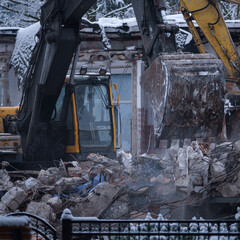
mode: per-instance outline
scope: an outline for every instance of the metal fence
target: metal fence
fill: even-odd
[[[25,212],[14,212],[16,213],[11,213],[6,216],[27,216],[29,220],[29,227],[31,228],[32,232],[32,239],[37,240],[44,240],[42,239],[49,240],[56,240],[56,229],[43,219],[33,214],[32,214]]]
[[[157,240],[230,240],[240,240],[240,221],[228,220],[221,221],[205,220],[149,220],[103,220],[91,218],[82,218],[72,217],[70,213],[68,216],[62,216],[62,239],[65,240],[77,239],[88,240],[92,239],[117,240]]]

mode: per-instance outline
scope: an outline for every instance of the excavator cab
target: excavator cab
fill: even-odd
[[[66,78],[55,106],[50,122],[52,131],[49,133],[52,141],[46,142],[50,147],[55,149],[56,154],[54,160],[61,158],[65,161],[80,160],[86,160],[89,153],[97,153],[112,158],[116,157],[117,149],[121,147],[122,136],[121,135],[121,122],[118,89],[116,85],[111,83],[111,75],[107,73],[103,75],[92,73],[88,74],[76,74],[71,83],[69,77]],[[37,169],[39,164],[47,164],[51,166],[51,161],[37,161],[28,163],[22,156],[22,149],[21,138],[17,131],[14,132],[16,119],[15,115],[18,107],[2,107],[0,117],[0,146],[1,160],[10,162],[19,169],[23,169],[27,166],[28,169]],[[116,94],[111,93],[115,90]],[[115,95],[117,99],[113,100]],[[53,146],[52,143],[58,143]]]
[[[53,115],[52,121],[58,121],[61,119],[66,122],[65,151],[65,159],[70,156],[74,155],[76,159],[86,159],[89,153],[99,153],[108,157],[116,157],[117,141],[121,137],[116,135],[120,133],[117,119],[119,119],[118,114],[120,113],[118,109],[119,105],[113,102],[112,88],[110,74],[107,74],[102,76],[98,74],[85,74],[83,75],[79,74],[74,76],[72,84],[69,82],[69,78],[66,80],[59,97]]]

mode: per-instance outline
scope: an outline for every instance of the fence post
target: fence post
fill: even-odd
[[[62,222],[62,240],[72,240],[72,226],[71,219],[63,219]]]
[[[65,209],[62,214],[61,218],[62,222],[62,240],[72,240],[72,215],[70,210],[69,209]]]

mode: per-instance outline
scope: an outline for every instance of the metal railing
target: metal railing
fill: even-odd
[[[56,240],[56,229],[46,221],[43,219],[33,214],[32,214],[25,212],[14,212],[16,213],[11,213],[6,216],[27,216],[29,220],[29,226],[31,229],[33,233],[33,236],[35,240],[41,239],[52,240]]]
[[[62,239],[65,240],[77,239],[88,240],[92,239],[127,240],[127,239],[132,240],[173,240],[240,240],[240,221],[228,220],[221,221],[207,220],[129,220],[103,220],[95,218],[80,218],[72,216],[70,210],[65,209],[62,218]]]

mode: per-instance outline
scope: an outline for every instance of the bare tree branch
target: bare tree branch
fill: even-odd
[[[113,15],[115,13],[123,11],[133,6],[131,5],[133,4],[130,4],[121,8],[119,8],[108,13],[109,14],[104,15],[104,17],[108,17]]]

